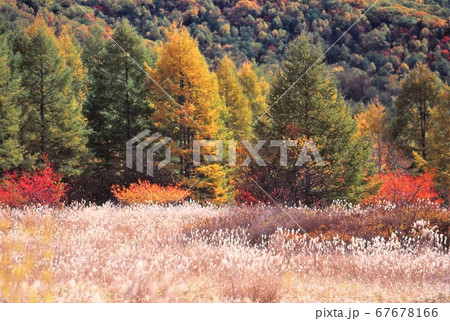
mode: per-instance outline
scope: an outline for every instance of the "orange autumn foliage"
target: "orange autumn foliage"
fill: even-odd
[[[139,180],[138,183],[133,183],[128,187],[122,187],[116,185],[112,187],[112,193],[121,204],[129,205],[138,204],[164,204],[181,202],[189,196],[190,192],[176,186],[169,186],[163,187],[156,184],[152,184],[147,181],[143,181]]]
[[[378,175],[374,179],[381,184],[380,190],[374,195],[368,198],[363,201],[364,204],[377,204],[383,202],[389,202],[398,205],[407,205],[430,201],[434,203],[442,203],[438,196],[433,184],[434,172],[426,172],[423,174],[417,176],[406,174],[400,171],[396,171]]]

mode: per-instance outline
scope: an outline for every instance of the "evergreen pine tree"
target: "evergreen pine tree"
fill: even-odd
[[[30,155],[31,164],[43,154],[47,154],[50,160],[60,172],[69,175],[79,174],[87,161],[88,151],[86,147],[87,141],[86,121],[82,114],[81,106],[77,102],[72,87],[73,71],[57,48],[57,40],[52,31],[39,16],[32,25],[28,28],[26,37],[20,40],[20,71],[22,78],[23,93],[22,98],[24,120],[22,130],[22,136],[25,148]]]
[[[20,82],[20,77],[12,69],[10,65],[12,63],[11,54],[7,44],[6,38],[0,34],[0,171],[10,171],[19,167],[22,163],[24,159],[24,152],[20,137],[21,119],[22,110],[18,100],[21,91]]]
[[[430,127],[430,108],[436,105],[439,93],[442,86],[440,79],[435,73],[431,72],[427,66],[423,63],[419,63],[400,83],[399,96],[395,103],[395,117],[393,127],[393,133],[394,137],[401,148],[408,152],[409,156],[412,156],[413,152],[419,153],[422,158],[427,160],[427,144]]]
[[[450,97],[450,90],[449,85],[444,84],[437,99],[435,107],[430,108],[430,128],[427,143],[427,152],[426,150],[427,159],[425,159],[418,153],[414,153],[415,159],[419,166],[421,168],[435,171],[435,180],[436,186],[442,193],[444,197],[449,195],[450,183]]]
[[[356,202],[365,190],[364,179],[369,167],[370,149],[370,142],[358,137],[356,123],[342,97],[332,76],[328,73],[324,62],[319,61],[322,57],[322,49],[314,43],[311,36],[303,34],[291,43],[287,52],[286,59],[273,82],[267,102],[273,106],[268,113],[269,131],[264,138],[297,140],[297,147],[289,148],[288,156],[295,159],[288,162],[288,166],[280,166],[280,157],[273,157],[268,168],[268,172],[261,177],[263,185],[276,197],[284,197],[287,202],[294,203],[315,204],[340,199]],[[301,146],[307,140],[313,140],[326,166],[320,166],[314,161],[299,167],[293,164],[299,155]]]
[[[106,40],[102,31],[96,28],[92,30],[83,47],[82,59],[88,70],[87,77],[87,87],[86,100],[83,106],[83,112],[88,121],[89,135],[89,148],[95,156],[95,162],[102,168],[109,168],[112,156],[109,140],[105,139],[103,129],[107,126],[106,121],[105,112],[106,106],[112,105],[113,95],[109,86],[109,80],[110,76],[105,64],[106,56]]]
[[[144,45],[143,40],[135,31],[128,21],[124,20],[118,24],[112,36],[113,40],[98,40],[105,38],[96,31],[87,43],[83,56],[89,68],[89,88],[88,97],[85,107],[85,113],[89,122],[89,126],[93,131],[89,144],[104,168],[115,170],[120,170],[124,168],[124,164],[126,148],[126,142],[144,129],[152,129],[152,125],[149,119],[152,111],[148,102],[148,92],[144,67],[149,60],[147,49]]]

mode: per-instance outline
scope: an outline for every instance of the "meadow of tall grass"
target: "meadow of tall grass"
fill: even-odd
[[[282,208],[271,206],[240,207],[236,206],[217,207],[186,203],[182,205],[148,205],[120,206],[109,203],[100,206],[74,205],[57,209],[36,206],[19,209],[0,208],[0,301],[7,302],[450,302],[450,259],[448,251],[449,214],[447,209],[430,206],[397,208],[391,205],[362,208],[336,204],[325,209],[293,208]]]

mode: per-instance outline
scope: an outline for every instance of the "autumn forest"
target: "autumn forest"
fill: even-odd
[[[0,0],[0,267],[0,302],[376,302],[449,302],[449,246],[450,218],[448,212],[450,179],[450,8],[446,0],[308,0],[296,1],[274,0]],[[146,136],[165,138],[170,156],[161,149],[153,156],[130,153],[129,145]],[[198,161],[192,153],[196,141],[221,141],[224,145],[224,159],[211,161],[218,150],[205,146]],[[122,255],[116,244],[138,245]],[[150,159],[157,165],[149,176]],[[118,264],[112,271],[107,265],[113,261]],[[19,262],[11,259],[22,252]],[[361,272],[372,276],[362,279]]]

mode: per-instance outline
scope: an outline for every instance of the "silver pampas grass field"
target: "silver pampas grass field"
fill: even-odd
[[[424,220],[417,220],[408,235],[394,232],[389,236],[362,237],[339,234],[303,233],[304,226],[311,230],[311,224],[333,223],[347,219],[364,220],[364,215],[372,215],[370,211],[338,205],[325,209],[258,207],[218,207],[186,203],[182,205],[162,206],[155,205],[121,206],[107,204],[100,206],[74,205],[57,209],[38,207],[0,210],[0,301],[7,302],[450,302],[450,260],[446,236],[436,227]],[[381,208],[371,210],[389,212],[393,209]],[[444,217],[448,217],[447,209],[442,210]]]

